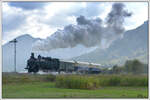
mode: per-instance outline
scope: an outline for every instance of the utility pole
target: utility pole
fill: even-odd
[[[15,38],[14,40],[10,41],[10,43],[14,43],[14,72],[16,72],[16,43],[18,42]]]

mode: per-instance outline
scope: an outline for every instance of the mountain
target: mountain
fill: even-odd
[[[25,63],[27,60],[29,56],[30,58],[30,54],[32,50],[31,51],[32,46],[31,43],[35,42],[35,41],[39,39],[37,38],[33,39],[35,38],[33,38],[29,35],[23,35],[21,36],[16,38],[18,42],[17,41],[16,49],[17,53],[16,55],[17,61],[16,66],[17,64],[17,70],[21,70],[26,67],[24,66],[26,65]],[[3,45],[2,48],[2,63],[3,67],[2,70],[6,72],[14,71],[14,44],[12,43],[7,43]]]
[[[53,50],[49,52],[34,51],[32,51],[32,48],[33,43],[37,41],[38,40],[42,40],[39,38],[34,38],[31,36],[26,34],[21,36],[20,36],[15,39],[18,41],[16,47],[16,52],[17,50],[16,57],[16,61],[17,61],[16,63],[17,71],[24,71],[25,66],[26,68],[26,63],[30,56],[31,52],[33,52],[34,52],[36,57],[37,57],[38,53],[39,54],[42,56],[48,56],[61,59],[68,59],[76,56],[80,56],[81,54],[90,52],[96,49],[94,47],[92,48],[85,48],[84,46],[80,45],[77,46],[73,48],[57,49]],[[14,71],[14,44],[12,43],[7,43],[2,46],[2,66],[3,66],[2,68],[3,72],[9,72]]]
[[[147,21],[142,25],[133,30],[126,31],[124,34],[123,38],[121,38],[113,42],[109,47],[109,48],[104,49],[98,48],[95,50],[89,53],[84,54],[80,56],[72,58],[72,60],[83,61],[91,62],[95,63],[99,63],[105,66],[110,65],[118,64],[122,64],[127,60],[131,59],[135,59],[135,58],[140,60],[145,63],[148,63],[148,21]]]
[[[144,62],[147,63],[148,55],[148,21],[144,23],[144,24],[137,28],[133,30],[128,30],[130,31],[125,32],[124,37],[113,42],[107,49],[103,49],[94,47],[90,48],[87,48],[81,45],[79,45],[73,48],[57,49],[55,49],[49,52],[44,52],[34,51],[36,58],[38,54],[39,54],[43,56],[49,56],[55,58],[70,60],[85,61],[87,62],[98,63],[102,64],[106,66],[111,64],[122,64],[128,59],[132,59],[136,58],[139,59]],[[31,36],[26,34],[16,38],[18,42],[17,45],[17,54],[16,59],[17,57],[17,64],[16,62],[17,67],[17,71],[24,71],[24,69],[26,66],[26,62],[30,56],[31,52],[33,52],[32,50],[32,46],[35,41],[40,40],[42,39],[38,38],[34,38]],[[7,43],[2,46],[2,71],[5,72],[9,72],[14,71],[14,44],[12,43]]]

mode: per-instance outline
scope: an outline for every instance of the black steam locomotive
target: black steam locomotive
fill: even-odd
[[[29,73],[34,72],[32,73],[36,73],[40,70],[47,72],[50,71],[60,72],[59,73],[62,71],[65,72],[75,72],[80,73],[93,74],[97,74],[101,72],[100,67],[99,69],[100,65],[96,64],[91,64],[83,62],[69,61],[65,61],[54,58],[48,57],[41,57],[39,54],[38,58],[36,58],[34,57],[34,53],[31,53],[30,59],[28,60],[27,61],[27,67],[24,69],[27,69]]]

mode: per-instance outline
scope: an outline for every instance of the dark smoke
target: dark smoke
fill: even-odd
[[[123,25],[125,17],[130,17],[131,15],[131,13],[128,13],[128,12],[124,10],[124,6],[126,6],[120,3],[115,3],[112,7],[112,9],[110,13],[108,14],[107,21],[107,25],[110,27],[114,28],[114,29],[117,33],[121,33],[125,30],[124,29]]]
[[[76,20],[77,21],[77,25],[71,25],[65,26],[63,30],[57,30],[55,33],[43,40],[35,42],[35,43],[33,46],[33,50],[39,51],[49,51],[53,49],[62,48],[74,47],[78,45],[79,44],[83,45],[86,47],[88,47],[99,46],[103,48],[107,48],[113,41],[122,35],[122,32],[123,34],[125,30],[123,26],[123,25],[125,18],[131,16],[131,13],[129,13],[125,10],[124,9],[124,5],[120,3],[116,3],[112,5],[112,9],[108,15],[106,19],[106,22],[104,27],[104,22],[99,18],[92,19],[88,19],[83,16],[79,16]]]

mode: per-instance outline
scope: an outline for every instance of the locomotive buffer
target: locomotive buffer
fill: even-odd
[[[14,72],[16,72],[16,43],[19,42],[15,39],[9,42],[10,43],[14,43]]]

